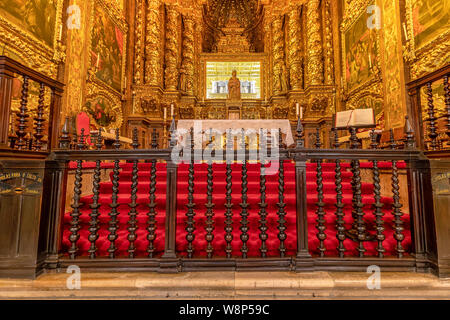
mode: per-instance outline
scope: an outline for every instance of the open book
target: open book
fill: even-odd
[[[360,128],[367,127],[375,127],[375,121],[373,109],[369,108],[367,109],[357,109],[344,111],[336,113],[335,120],[335,128],[342,129],[352,127],[356,127]]]

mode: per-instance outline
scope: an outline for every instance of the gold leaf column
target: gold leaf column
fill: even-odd
[[[307,84],[312,85],[318,85],[323,84],[324,78],[323,72],[322,49],[320,30],[320,23],[319,8],[320,0],[308,0],[307,5],[306,30],[307,56],[307,63],[306,72]]]
[[[143,47],[142,43],[143,27],[143,5],[142,0],[137,0],[136,5],[135,36],[135,46],[134,69],[134,80],[135,84],[140,85],[142,81],[142,71],[143,53],[142,51]]]
[[[324,25],[325,41],[324,47],[325,53],[325,84],[330,85],[334,84],[334,72],[333,49],[333,44],[332,23],[333,23],[331,14],[330,1],[328,0],[324,2],[325,7],[324,12],[324,19],[325,21]]]
[[[272,23],[272,34],[273,42],[272,46],[273,62],[273,89],[274,95],[278,95],[282,93],[281,74],[284,63],[284,43],[283,20],[283,16],[277,16]]]
[[[302,88],[303,77],[302,68],[302,52],[301,41],[302,43],[301,34],[301,27],[300,14],[298,8],[293,8],[289,13],[288,33],[289,37],[288,56],[288,65],[290,72],[290,82],[292,90],[297,90]]]
[[[166,36],[165,40],[166,45],[165,50],[165,89],[168,90],[173,91],[177,90],[178,78],[177,62],[178,50],[178,46],[177,23],[178,13],[173,6],[167,4],[166,9]]]
[[[195,25],[193,17],[188,15],[183,17],[184,25],[183,33],[182,60],[182,66],[181,68],[183,73],[180,76],[180,90],[185,91],[189,95],[194,95],[194,74],[195,70],[194,65],[194,25]]]
[[[161,25],[159,7],[161,3],[157,0],[155,1],[148,1],[146,20],[146,28],[145,51],[146,58],[145,69],[145,83],[151,85],[157,86],[161,84],[160,80],[162,75],[161,58]]]

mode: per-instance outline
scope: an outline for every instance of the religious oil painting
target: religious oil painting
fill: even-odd
[[[30,34],[47,45],[53,48],[53,44],[55,33],[56,17],[58,0],[0,0],[0,16],[5,18],[19,28],[24,31]]]
[[[374,72],[374,68],[378,62],[378,47],[376,29],[368,29],[367,24],[368,14],[364,12],[350,28],[346,31],[344,36],[345,54],[345,76],[347,87],[349,91],[364,83],[371,78]]]
[[[432,41],[440,35],[450,30],[450,1],[446,0],[414,0],[412,10],[414,36],[415,46],[417,49]]]
[[[117,118],[116,113],[111,106],[109,101],[102,97],[98,97],[98,98],[90,100],[86,102],[85,109],[93,123],[96,127],[100,127],[107,128],[112,126],[116,122]]]
[[[92,32],[91,64],[94,68],[96,77],[97,79],[111,87],[115,90],[121,92],[122,76],[122,62],[124,42],[124,36],[123,31],[119,28],[101,5],[96,5],[94,16],[95,17]]]

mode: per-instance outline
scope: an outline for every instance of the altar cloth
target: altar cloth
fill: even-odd
[[[283,142],[288,146],[294,144],[291,127],[289,120],[285,120],[280,120],[179,120],[177,124],[177,129],[183,129],[188,131],[194,127],[194,122],[197,123],[196,127],[201,126],[201,130],[207,132],[210,128],[221,131],[225,134],[227,129],[235,130],[241,130],[242,128],[246,130],[255,130],[258,134],[260,129],[275,130],[281,129],[283,137]]]

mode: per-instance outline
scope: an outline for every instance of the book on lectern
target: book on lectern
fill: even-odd
[[[351,127],[364,128],[368,128],[376,126],[374,112],[372,108],[368,108],[366,109],[357,109],[344,111],[336,113],[335,118],[335,127],[338,129],[343,129]]]

